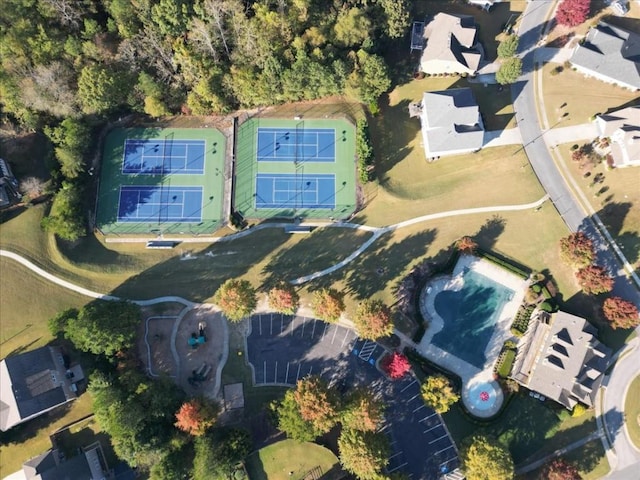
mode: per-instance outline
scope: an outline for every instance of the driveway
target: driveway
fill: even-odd
[[[545,143],[550,147],[566,143],[584,141],[591,141],[598,137],[598,130],[595,123],[587,123],[579,125],[549,129],[544,134]]]
[[[256,385],[282,385],[293,386],[297,380],[310,374],[319,375],[343,394],[355,387],[365,388],[383,400],[386,406],[384,424],[380,430],[388,436],[392,450],[386,473],[402,472],[414,480],[434,480],[440,478],[441,472],[452,471],[459,467],[457,450],[440,416],[424,405],[420,393],[420,384],[412,375],[398,381],[390,381],[374,366],[385,351],[381,346],[373,342],[357,338],[354,332],[344,327],[305,317],[284,316],[279,314],[264,314],[251,317],[251,332],[247,337],[247,355],[254,372]]]
[[[483,148],[507,145],[522,145],[522,137],[518,128],[514,128],[510,129],[493,131],[484,131]]]

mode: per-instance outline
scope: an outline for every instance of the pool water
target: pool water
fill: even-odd
[[[463,286],[459,291],[445,290],[437,294],[434,299],[434,306],[437,313],[443,320],[444,324],[443,329],[433,336],[432,343],[436,346],[464,360],[477,368],[482,369],[486,359],[484,352],[492,335],[497,321],[504,306],[512,297],[514,291],[472,270],[463,273]]]

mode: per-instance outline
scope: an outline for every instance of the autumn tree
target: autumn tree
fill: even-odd
[[[388,462],[390,451],[387,437],[381,433],[367,432],[345,429],[342,432],[338,440],[338,445],[340,462],[345,470],[349,471],[361,480],[379,480],[383,471]]]
[[[214,296],[214,301],[220,308],[226,317],[233,322],[238,322],[249,315],[255,310],[257,303],[256,291],[248,280],[228,279],[219,287]]]
[[[33,176],[29,176],[20,182],[20,192],[30,200],[34,200],[42,196],[45,192],[46,186],[46,182],[38,178]]]
[[[638,308],[634,304],[619,297],[610,297],[605,300],[603,306],[603,313],[605,317],[611,324],[613,329],[621,328],[623,329],[634,328],[640,324],[640,318]]]
[[[449,411],[450,407],[461,398],[455,391],[450,381],[445,377],[441,375],[432,375],[425,380],[421,387],[421,395],[426,405],[430,407],[436,412],[440,414]]]
[[[575,232],[560,240],[560,254],[562,259],[566,262],[575,267],[584,267],[590,265],[595,260],[595,250],[592,240],[586,236],[583,232]]]
[[[316,430],[322,433],[328,432],[337,422],[339,417],[338,400],[334,391],[330,389],[324,381],[318,376],[311,376],[298,381],[294,393],[294,398],[296,402],[302,418],[306,421],[311,423]]]
[[[381,367],[386,374],[392,379],[400,379],[410,370],[411,366],[406,356],[398,352],[394,352],[393,354],[385,356],[381,362]]]
[[[360,303],[356,311],[354,321],[358,334],[361,338],[373,340],[391,335],[393,332],[393,323],[390,308],[379,300],[375,300],[367,299]]]
[[[283,400],[279,402],[275,402],[271,404],[271,409],[277,416],[278,429],[286,434],[290,438],[299,442],[309,442],[314,440],[322,434],[312,423],[302,418],[295,396],[295,390],[288,390],[285,394]]]
[[[362,389],[356,389],[349,397],[343,410],[341,417],[341,421],[343,429],[374,432],[379,428],[384,419],[384,403],[374,397],[368,390]]]
[[[268,300],[269,308],[277,312],[290,315],[295,313],[299,306],[299,296],[294,287],[294,286],[286,282],[279,282],[276,286],[271,289],[268,294]]]
[[[467,253],[473,253],[477,249],[478,245],[472,238],[468,236],[464,236],[456,241],[455,246],[460,252]]]
[[[205,434],[207,430],[213,426],[216,420],[218,412],[217,404],[203,398],[200,397],[184,402],[177,412],[175,426],[179,429],[194,436],[200,436]]]
[[[465,475],[468,480],[511,480],[514,476],[514,464],[509,451],[496,441],[486,436],[477,435],[464,441],[461,453],[461,458]]]
[[[576,273],[576,277],[580,286],[585,293],[595,295],[605,293],[612,291],[614,285],[614,281],[605,268],[597,265],[590,265],[580,269]]]
[[[563,25],[573,27],[585,22],[589,15],[591,0],[564,0],[559,5],[556,12],[556,20],[559,25]]]
[[[345,309],[345,305],[343,299],[344,295],[336,290],[331,288],[325,288],[314,292],[311,306],[314,314],[319,319],[329,322],[337,322],[341,315]]]
[[[503,85],[507,85],[515,83],[520,76],[522,72],[522,60],[517,57],[509,58],[502,62],[496,74],[496,79],[499,84]]]
[[[538,480],[581,480],[582,478],[576,466],[561,458],[554,459],[545,466]]]

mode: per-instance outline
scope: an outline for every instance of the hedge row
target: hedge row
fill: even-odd
[[[366,183],[372,180],[372,174],[373,170],[372,166],[373,162],[373,148],[369,137],[368,124],[365,120],[361,119],[356,122],[356,153],[358,160],[358,172],[359,178],[362,183]]]
[[[523,278],[528,278],[531,272],[524,269],[505,259],[499,257],[494,254],[489,253],[479,248],[476,249],[476,254],[489,261],[497,265],[502,267],[511,272]]]
[[[532,305],[521,305],[512,324],[510,329],[511,333],[517,337],[521,337],[526,331],[532,314],[535,307]]]

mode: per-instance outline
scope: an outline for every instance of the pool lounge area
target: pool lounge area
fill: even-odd
[[[437,277],[430,281],[421,293],[420,300],[421,313],[427,322],[427,329],[418,347],[419,352],[431,361],[460,376],[463,382],[462,398],[466,408],[474,415],[485,418],[492,416],[499,410],[503,400],[502,390],[493,377],[493,366],[498,357],[504,342],[512,337],[509,328],[522,302],[527,285],[526,280],[486,260],[469,255],[461,255],[451,274]]]

